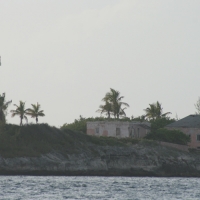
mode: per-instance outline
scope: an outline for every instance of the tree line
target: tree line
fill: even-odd
[[[114,89],[110,88],[110,91],[106,93],[102,100],[104,103],[104,104],[99,106],[99,109],[95,112],[99,112],[101,115],[104,114],[106,115],[109,120],[112,116],[116,119],[126,117],[125,108],[126,110],[129,106],[129,104],[121,100],[125,97],[123,96],[121,96],[120,92]],[[152,120],[164,118],[168,117],[169,113],[170,114],[172,113],[170,112],[163,113],[163,109],[160,102],[158,101],[155,103],[149,104],[149,108],[148,106],[145,110],[144,108],[145,114],[143,115],[138,117],[138,121]]]
[[[45,116],[44,111],[42,110],[40,110],[41,105],[39,103],[35,104],[31,104],[32,108],[25,108],[25,102],[21,101],[19,101],[19,105],[14,104],[14,107],[15,105],[16,109],[10,111],[12,117],[19,116],[20,118],[20,126],[24,125],[23,124],[23,119],[25,119],[27,123],[28,121],[28,116],[32,117],[30,118],[35,118],[37,124],[38,122],[38,118],[41,117]],[[4,124],[6,123],[6,116],[8,113],[8,107],[12,102],[13,101],[8,101],[6,102],[5,98],[5,94],[4,92],[1,96],[0,94],[0,122]]]
[[[144,115],[136,117],[135,119],[132,115],[132,117],[127,117],[125,111],[129,106],[129,104],[123,101],[124,97],[124,96],[121,95],[119,91],[112,88],[110,88],[110,91],[106,93],[104,97],[102,99],[103,104],[99,106],[99,108],[96,112],[100,113],[101,117],[92,117],[86,118],[80,115],[80,119],[75,119],[74,122],[70,123],[66,123],[61,126],[61,129],[69,129],[79,131],[86,133],[86,128],[87,122],[92,121],[115,121],[116,119],[120,121],[138,121],[142,122],[144,121],[148,121],[151,123],[151,127],[152,131],[155,131],[166,126],[167,125],[175,121],[175,119],[170,119],[169,114],[172,114],[169,112],[164,113],[163,110],[161,103],[157,101],[156,103],[149,104],[149,108],[148,106],[145,110],[144,108],[145,113]]]
[[[170,119],[169,114],[171,114],[171,112],[169,112],[163,113],[163,109],[161,103],[158,101],[154,103],[148,105],[150,106],[145,109],[144,108],[145,114],[140,116],[139,116],[135,118],[133,116],[130,118],[126,117],[125,109],[126,110],[129,106],[130,108],[129,104],[123,101],[124,97],[125,96],[121,96],[120,92],[110,87],[110,91],[106,93],[102,100],[105,104],[100,105],[98,110],[95,112],[99,112],[102,115],[106,115],[107,119],[119,119],[139,121],[150,121],[164,118],[169,119]],[[23,119],[28,120],[27,116],[30,116],[36,120],[36,123],[38,123],[38,118],[41,117],[45,116],[44,111],[40,109],[41,105],[39,103],[35,104],[31,104],[32,108],[25,109],[25,102],[21,101],[19,101],[19,105],[13,104],[16,108],[15,110],[11,110],[12,117],[19,116],[20,118],[20,126],[24,125],[23,124]],[[5,124],[6,120],[6,116],[8,107],[12,102],[13,101],[7,101],[6,103],[5,97],[5,93],[1,94],[3,95],[0,94],[0,122]],[[196,110],[197,110],[196,114],[200,114],[200,96],[195,106]],[[103,119],[105,120],[104,116]]]

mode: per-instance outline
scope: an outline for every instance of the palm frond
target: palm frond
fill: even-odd
[[[28,123],[28,119],[26,115],[24,115],[24,119],[26,120],[26,123]]]
[[[40,105],[37,101],[37,104],[31,104],[32,108],[28,108],[27,111],[27,113],[26,114],[31,116],[31,118],[36,118],[36,124],[39,116],[41,117],[45,116],[44,112],[43,114],[44,110],[40,110]]]
[[[105,104],[109,103],[110,104],[112,109],[111,108],[112,115],[113,115],[118,118],[119,118],[120,115],[122,115],[121,109],[122,105],[126,107],[129,107],[129,104],[121,101],[124,97],[125,96],[120,96],[120,92],[116,90],[115,90],[112,88],[110,88],[110,92],[107,92],[105,96],[105,97],[101,100],[105,102]],[[102,107],[96,112],[101,112],[101,113],[103,112],[104,114],[104,109],[102,109]],[[108,110],[107,108],[106,110]]]
[[[163,109],[161,103],[157,101],[156,103],[150,104],[149,103],[149,107],[143,110],[147,113],[146,114],[145,116],[149,119],[157,119],[167,116],[167,115],[172,113],[168,112],[163,114]]]

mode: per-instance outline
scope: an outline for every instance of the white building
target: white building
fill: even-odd
[[[96,121],[94,122],[87,122],[87,133],[88,135],[101,136],[115,137],[122,138],[128,137],[137,138],[141,138],[145,136],[150,130],[150,128],[151,124],[147,122],[133,122],[113,121]]]

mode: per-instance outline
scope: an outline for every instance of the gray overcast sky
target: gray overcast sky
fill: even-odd
[[[177,112],[179,119],[195,112],[194,104],[200,95],[199,91],[200,77],[200,0],[83,0],[0,0],[0,54],[2,58],[2,65],[0,69],[0,84],[1,94],[5,91],[7,100],[12,99],[13,103],[18,104],[20,100],[26,101],[26,107],[39,102],[47,117],[40,118],[38,122],[45,122],[57,126],[72,122],[81,115],[85,117],[100,116],[95,112],[106,92],[111,88],[119,90],[124,97],[124,101],[130,104],[130,108],[126,109],[127,116],[136,116],[144,114],[143,109],[147,107],[149,103],[160,101],[164,107],[164,112],[171,111],[174,118]],[[9,112],[8,119],[9,123],[19,123],[19,117],[11,118]],[[15,109],[12,104],[9,109]],[[28,122],[35,122],[32,118]]]

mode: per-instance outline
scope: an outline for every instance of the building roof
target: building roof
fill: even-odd
[[[168,125],[165,127],[175,127],[190,128],[200,128],[200,115],[190,115],[182,119]]]

